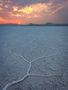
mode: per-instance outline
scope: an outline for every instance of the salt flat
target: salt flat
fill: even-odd
[[[30,26],[25,26],[27,27],[21,26],[0,26],[0,90],[36,90],[67,90],[68,86],[68,50],[68,27],[64,26],[65,27],[60,26],[59,28],[58,26],[52,27],[54,26],[50,27]]]

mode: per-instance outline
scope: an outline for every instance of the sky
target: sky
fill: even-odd
[[[68,23],[68,0],[0,0],[0,24],[9,24],[7,23],[15,24],[27,24],[32,23],[37,24],[52,23]]]

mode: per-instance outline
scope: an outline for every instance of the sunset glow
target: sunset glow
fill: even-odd
[[[23,13],[29,14],[33,12],[33,8],[31,7],[27,7],[23,8],[22,12],[23,10]],[[21,11],[21,10],[20,9],[20,11]]]
[[[34,3],[28,5],[24,5],[23,4],[21,5],[17,3],[19,2],[13,2],[13,0],[0,0],[0,22],[1,24],[4,23],[22,24],[28,23],[35,22],[37,21],[37,23],[40,18],[40,22],[45,19],[45,21],[49,22],[49,18],[50,18],[54,17],[52,16],[57,17],[58,12],[61,10],[62,12],[63,8],[64,8],[68,5],[68,1],[66,0],[65,2],[61,3],[55,3],[55,1],[53,0],[49,0],[49,2],[43,2],[45,3],[40,2]]]
[[[1,23],[6,24],[4,23],[8,24],[9,21],[9,24],[20,24],[25,23],[23,21],[15,19],[9,20],[5,20],[7,19],[0,18],[0,24],[3,24]]]

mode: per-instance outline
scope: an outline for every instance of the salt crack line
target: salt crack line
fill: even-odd
[[[29,61],[23,56],[19,54],[14,53],[15,55],[24,59],[24,61],[25,61],[29,63],[31,62]]]
[[[12,85],[22,81],[30,75],[26,74],[22,79],[15,81],[12,82],[7,84],[3,89],[3,90],[7,90],[8,87]]]
[[[14,52],[13,53],[11,52],[13,51],[9,50],[10,53],[14,54],[14,55],[24,59],[24,61],[29,62],[24,56]]]
[[[27,73],[29,76],[30,70],[32,65],[30,61],[29,69],[28,67]]]
[[[54,55],[44,56],[40,57],[33,60],[31,62],[26,59],[22,56],[18,54],[18,55],[15,53],[14,52],[15,55],[20,57],[25,59],[23,60],[29,63],[29,67],[27,71],[27,73],[22,79],[15,81],[12,82],[7,84],[3,89],[3,90],[7,90],[8,87],[12,85],[22,81],[29,76],[42,76],[42,77],[47,75],[41,75],[33,74],[29,74],[31,67],[32,64],[31,63],[41,58],[53,56]]]
[[[29,67],[27,71],[27,73],[24,77],[19,80],[17,80],[7,84],[3,89],[3,90],[7,90],[8,87],[12,85],[22,81],[29,76],[29,74],[31,67],[31,62],[30,62],[24,58],[24,60],[29,63]],[[20,58],[21,56],[23,59],[23,56],[20,55]],[[15,54],[15,55],[19,56],[19,55]]]
[[[35,76],[44,77],[48,77],[48,75],[46,76],[47,75],[35,74],[31,74],[28,76]]]
[[[39,60],[40,59],[50,57],[56,55],[55,53],[54,55],[44,56],[42,56],[32,60],[31,63],[32,63]]]
[[[40,77],[53,77],[51,76],[61,77],[61,75],[55,75],[57,74],[53,75],[47,75],[35,74],[29,74],[29,76],[33,76]]]

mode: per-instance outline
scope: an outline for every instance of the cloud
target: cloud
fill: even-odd
[[[22,0],[24,1],[20,0],[19,1],[15,0],[0,0],[0,16],[6,20],[6,22],[10,23],[11,22],[13,21],[14,24],[14,22],[17,23],[32,23],[30,22],[35,23],[42,23],[51,22],[55,21],[53,22],[58,22],[59,24],[59,22],[63,16],[59,11],[63,11],[61,12],[65,13],[65,11],[67,12],[66,10],[68,9],[64,10],[65,6],[66,8],[68,4],[68,1],[66,0],[59,0],[61,1],[57,0],[34,0],[36,1],[32,0],[32,1],[28,0],[27,2],[27,4],[21,4],[18,2],[24,2],[24,3],[27,1]],[[68,12],[66,16],[64,15],[64,20],[65,18],[68,14]],[[61,17],[61,18],[58,17],[62,16]],[[28,1],[30,2],[29,4]],[[1,19],[0,21],[2,21]]]

